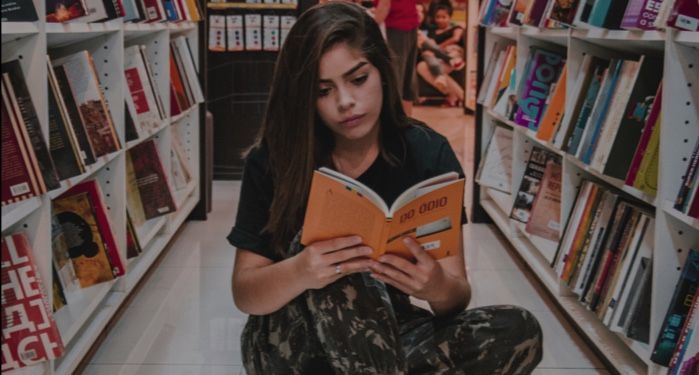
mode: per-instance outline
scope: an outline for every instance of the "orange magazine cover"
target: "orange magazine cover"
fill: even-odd
[[[372,190],[359,182],[340,173],[326,168],[314,172],[305,218],[301,243],[306,245],[319,241],[349,235],[360,235],[366,245],[374,249],[373,258],[377,258],[385,253],[392,253],[409,259],[414,257],[400,239],[405,236],[414,237],[433,258],[438,259],[456,254],[460,251],[461,223],[464,189],[464,179],[458,178],[458,173],[452,172],[437,176],[421,182],[404,191],[390,207]]]

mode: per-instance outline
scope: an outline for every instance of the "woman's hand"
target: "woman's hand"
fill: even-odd
[[[416,259],[415,263],[409,261],[399,256],[388,254],[383,255],[379,258],[379,262],[372,262],[371,268],[373,272],[372,277],[391,285],[404,292],[419,299],[430,301],[440,301],[447,276],[440,264],[427,254],[418,242],[411,238],[407,237],[402,239]]]
[[[312,243],[293,258],[295,262],[298,273],[307,289],[320,289],[346,275],[358,272],[366,272],[369,268],[371,261],[367,256],[374,251],[369,247],[361,245],[363,240],[358,236],[348,236]]]

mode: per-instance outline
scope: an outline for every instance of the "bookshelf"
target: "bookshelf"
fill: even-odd
[[[699,247],[699,221],[672,208],[696,141],[699,137],[699,33],[673,30],[637,31],[594,29],[556,30],[540,29],[528,26],[514,27],[481,27],[485,42],[481,62],[487,65],[495,43],[508,41],[515,46],[517,55],[516,66],[517,72],[523,71],[530,46],[539,46],[565,53],[568,71],[566,90],[567,98],[573,94],[573,81],[585,54],[612,57],[646,54],[664,59],[658,188],[657,196],[648,195],[590,167],[573,156],[563,152],[552,143],[537,139],[535,132],[513,123],[489,108],[479,104],[478,109],[482,119],[477,125],[480,129],[480,157],[485,157],[488,143],[496,125],[513,129],[512,160],[512,186],[510,194],[479,185],[479,203],[513,247],[583,334],[587,340],[616,372],[637,374],[666,375],[669,370],[650,361],[651,352],[656,340],[689,249]],[[653,212],[655,217],[652,290],[649,346],[610,331],[596,315],[579,302],[565,283],[561,282],[546,258],[555,248],[556,244],[525,232],[522,224],[509,218],[514,196],[517,193],[533,144],[562,156],[561,220],[563,224],[573,208],[578,188],[584,178],[601,184],[623,197],[633,201]],[[685,360],[699,349],[699,338],[692,336]],[[566,101],[566,114],[573,104]]]
[[[193,56],[199,56],[199,28],[197,22],[185,21],[174,23],[125,23],[120,19],[99,23],[50,24],[45,22],[45,1],[34,0],[34,5],[40,20],[35,22],[2,22],[2,62],[19,59],[45,138],[48,144],[48,88],[46,58],[47,53],[53,59],[83,50],[90,52],[122,146],[120,150],[100,157],[80,175],[61,181],[61,187],[43,195],[2,207],[2,236],[23,230],[29,239],[45,290],[51,291],[51,201],[71,187],[83,181],[94,179],[99,183],[111,225],[122,259],[126,261],[126,151],[147,140],[155,140],[166,175],[170,173],[170,150],[173,133],[178,133],[193,177],[185,188],[173,191],[178,211],[145,222],[137,231],[143,251],[139,256],[128,260],[125,275],[114,280],[65,293],[69,304],[53,314],[66,349],[61,358],[25,368],[18,372],[36,374],[72,374],[107,325],[198,203],[200,198],[200,104],[194,104],[191,108],[176,116],[167,116],[158,127],[136,140],[125,142],[125,128],[124,97],[129,94],[124,77],[124,48],[136,44],[145,45],[163,103],[170,104],[170,40],[182,36],[186,37],[191,47]],[[170,106],[165,104],[166,113]],[[168,176],[171,186],[172,177]]]

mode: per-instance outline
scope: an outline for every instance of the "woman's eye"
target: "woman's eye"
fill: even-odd
[[[368,75],[366,74],[361,76],[360,76],[354,79],[353,80],[352,82],[356,85],[360,85],[364,83],[368,79]]]
[[[323,97],[328,96],[330,92],[330,88],[321,88],[319,91],[319,97]]]

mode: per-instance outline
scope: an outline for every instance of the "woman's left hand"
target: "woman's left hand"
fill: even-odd
[[[401,257],[395,255],[387,254],[382,255],[378,261],[371,262],[372,277],[391,285],[407,294],[417,298],[429,301],[439,300],[440,293],[445,282],[446,275],[441,265],[425,252],[419,243],[410,237],[405,237],[403,241],[416,259],[414,263]]]

